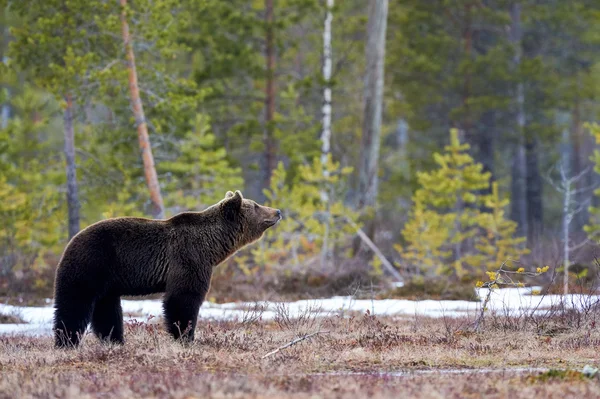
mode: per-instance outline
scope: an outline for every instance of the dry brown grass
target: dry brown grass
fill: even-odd
[[[126,345],[119,347],[102,345],[91,334],[85,337],[82,347],[76,350],[54,350],[51,337],[0,337],[0,397],[211,397],[294,398],[345,397],[393,398],[398,397],[464,397],[559,398],[600,396],[600,381],[582,377],[580,373],[569,373],[554,377],[545,376],[539,371],[522,372],[521,368],[568,369],[579,370],[586,364],[599,366],[600,333],[594,325],[562,330],[553,336],[539,335],[534,328],[509,329],[490,327],[482,333],[473,333],[466,329],[467,320],[444,320],[359,316],[349,318],[333,317],[318,319],[307,314],[298,319],[290,319],[282,309],[274,322],[262,322],[256,317],[245,318],[243,322],[200,322],[195,343],[185,346],[172,342],[158,323],[129,323],[126,329]],[[320,330],[330,331],[293,346],[262,360],[263,355],[301,335]]]

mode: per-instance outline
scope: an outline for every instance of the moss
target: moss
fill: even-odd
[[[545,382],[553,380],[573,381],[582,380],[585,378],[584,374],[579,371],[573,370],[553,369],[541,373],[530,377],[530,382]]]

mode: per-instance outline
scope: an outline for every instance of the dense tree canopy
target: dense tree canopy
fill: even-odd
[[[490,268],[503,257],[525,255],[522,236],[526,238],[531,260],[537,262],[551,242],[564,239],[562,198],[545,177],[556,162],[567,164],[572,177],[589,170],[577,183],[577,202],[585,205],[570,225],[574,247],[597,230],[599,201],[593,190],[598,186],[597,128],[592,136],[587,122],[597,122],[600,87],[600,2],[589,0],[460,0],[389,0],[386,21],[380,125],[365,123],[365,118],[374,118],[365,89],[374,51],[370,46],[368,1],[285,0],[281,1],[159,0],[112,1],[0,0],[2,15],[0,22],[0,106],[0,278],[41,275],[52,270],[73,226],[75,205],[82,228],[107,216],[153,216],[153,207],[145,178],[149,165],[143,162],[136,132],[140,122],[132,108],[130,64],[122,34],[123,16],[128,24],[144,116],[166,218],[184,210],[200,210],[222,198],[227,190],[242,189],[245,196],[278,205],[290,219],[276,232],[237,260],[232,267],[246,274],[273,269],[300,269],[312,263],[338,265],[349,262],[356,221],[361,221],[383,255],[409,274],[433,275],[442,271],[460,277],[458,261],[468,255],[467,268]],[[376,165],[377,197],[366,210],[360,207],[365,164]],[[380,143],[376,163],[360,161],[369,142],[362,127],[373,125]],[[320,156],[324,102],[331,105],[329,158]],[[366,275],[381,273],[377,256],[359,267]],[[444,147],[464,160],[450,166]],[[330,76],[324,76],[323,62],[331,57]],[[323,35],[328,17],[332,36]],[[324,40],[330,40],[330,53],[324,54]]]

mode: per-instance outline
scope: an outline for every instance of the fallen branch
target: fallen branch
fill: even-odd
[[[398,282],[403,283],[404,281],[402,277],[395,267],[391,264],[379,249],[368,236],[355,222],[348,218],[346,218],[349,223],[356,231],[358,235],[365,244],[373,251],[380,260],[385,267],[393,276]]]
[[[316,331],[316,332],[302,336],[298,338],[297,338],[283,346],[279,347],[276,349],[268,353],[261,357],[261,359],[264,359],[268,357],[281,351],[282,350],[292,346],[300,342],[310,338],[316,335],[321,334],[329,333],[329,331]]]

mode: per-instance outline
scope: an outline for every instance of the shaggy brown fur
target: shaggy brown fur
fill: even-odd
[[[213,268],[245,246],[261,238],[265,231],[276,224],[282,218],[279,210],[259,205],[254,201],[243,198],[241,192],[227,192],[225,199],[201,212],[185,212],[166,220],[151,220],[140,218],[115,218],[96,223],[79,232],[68,244],[58,266],[55,285],[55,315],[54,322],[56,347],[77,346],[90,321],[94,332],[100,339],[123,344],[123,321],[120,300],[121,295],[145,295],[155,293],[165,293],[163,306],[167,328],[174,338],[189,341],[193,339],[199,309],[209,288]]]

